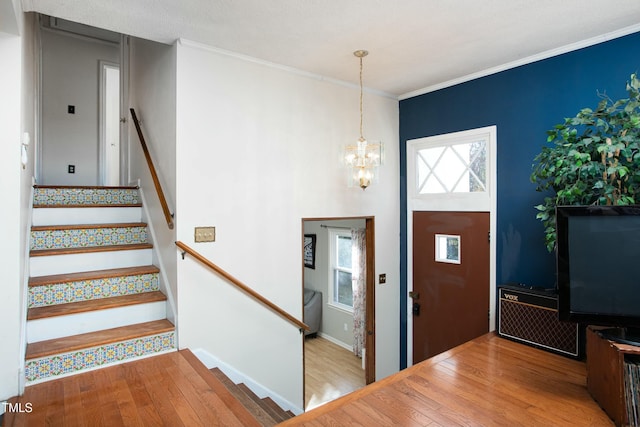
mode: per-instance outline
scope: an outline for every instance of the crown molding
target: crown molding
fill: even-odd
[[[546,51],[524,58],[464,76],[403,94],[398,96],[398,100],[403,100],[449,87],[518,67],[536,62],[595,45],[638,32],[640,31],[640,23],[632,26],[627,27],[608,33],[563,46]]]
[[[359,84],[352,83],[309,72],[292,67],[279,64],[231,51],[226,50],[201,43],[181,38],[177,40],[177,44],[192,48],[199,49],[248,62],[253,63],[297,75],[312,79],[350,88],[360,90]],[[363,91],[369,93],[394,100],[398,100],[398,96],[386,92],[370,88],[364,86]]]

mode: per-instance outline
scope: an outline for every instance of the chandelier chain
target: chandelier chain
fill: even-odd
[[[360,105],[360,140],[364,140],[363,133],[363,57],[361,56],[359,57],[360,65],[359,81],[360,85],[360,101],[359,99]]]

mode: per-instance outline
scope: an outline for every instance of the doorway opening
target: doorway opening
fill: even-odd
[[[304,299],[303,304],[304,320],[311,328],[304,340],[304,394],[305,410],[312,409],[375,381],[375,332],[374,325],[375,313],[374,262],[375,258],[374,237],[374,217],[350,217],[346,218],[315,218],[303,219],[302,224],[304,237],[303,286]]]

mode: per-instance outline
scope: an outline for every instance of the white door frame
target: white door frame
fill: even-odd
[[[129,170],[129,155],[130,151],[129,146],[129,76],[130,54],[130,38],[126,35],[121,35],[120,44],[120,185],[129,185],[131,180]]]
[[[490,213],[490,265],[489,292],[489,331],[495,330],[496,307],[495,299],[496,291],[496,242],[497,184],[497,129],[496,125],[470,130],[410,140],[406,141],[407,189],[407,294],[400,297],[407,299],[407,366],[413,365],[413,326],[412,303],[408,293],[413,290],[413,211],[482,211]],[[488,142],[487,153],[487,193],[482,194],[468,193],[461,194],[423,195],[418,194],[417,189],[416,166],[415,159],[418,149],[438,146],[467,141],[472,142],[483,138]]]

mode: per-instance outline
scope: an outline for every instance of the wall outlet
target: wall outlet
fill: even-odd
[[[73,105],[68,105],[68,110],[67,108],[68,114],[75,114],[75,106]]]
[[[344,323],[344,330],[345,332],[348,331],[348,327],[347,323]]]
[[[195,227],[195,236],[194,238],[195,242],[215,242],[215,227]]]
[[[74,174],[75,172],[75,165],[68,165],[68,173],[70,174]]]

